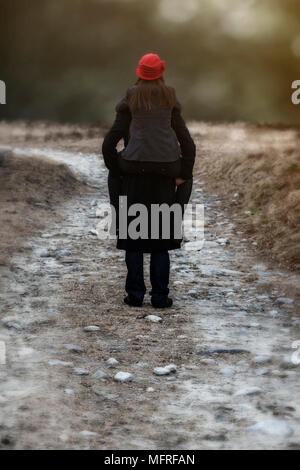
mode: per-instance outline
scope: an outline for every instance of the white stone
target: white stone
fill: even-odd
[[[254,425],[247,428],[248,430],[252,432],[256,432],[268,435],[283,437],[289,437],[293,435],[294,433],[293,429],[289,426],[286,422],[278,420],[273,419],[275,420],[270,419],[270,420],[261,421]]]
[[[255,395],[260,394],[264,392],[261,388],[253,386],[254,387],[246,387],[242,389],[241,389],[235,393],[235,396],[244,396]]]
[[[44,249],[46,250],[40,249],[42,250],[36,250],[36,252],[35,252],[37,256],[44,258],[47,258],[51,256],[48,250]]]
[[[197,290],[194,290],[192,289],[188,291],[187,294],[194,297],[195,296],[199,295],[198,294]]]
[[[104,379],[104,380],[108,378],[109,377],[108,374],[107,374],[101,370],[99,370],[95,372],[92,376],[93,378],[98,379]]]
[[[119,363],[119,361],[112,357],[113,358],[109,358],[106,362],[107,366],[112,367],[114,367],[118,365]]]
[[[75,390],[71,389],[68,388],[64,390],[67,395],[72,396],[74,395],[74,391]]]
[[[99,235],[98,231],[94,229],[91,229],[89,232],[91,235],[96,236],[98,237]]]
[[[255,356],[254,358],[253,356],[252,362],[259,364],[264,364],[269,363],[271,362],[271,358],[268,356]]]
[[[4,326],[5,326],[10,329],[12,328],[18,330],[22,330],[24,327],[17,322],[13,321],[9,321],[3,320],[3,322]]]
[[[72,256],[72,251],[67,249],[62,249],[64,250],[58,250],[55,255],[55,256],[57,260],[63,257],[70,256]]]
[[[278,370],[273,370],[272,372],[272,376],[273,375],[280,377],[283,373],[282,371]]]
[[[92,325],[84,327],[84,331],[87,332],[91,332],[100,331],[100,328],[99,327],[94,325]]]
[[[84,349],[81,347],[76,345],[70,344],[65,344],[64,347],[66,349],[69,351],[73,352],[80,353],[84,352]]]
[[[150,315],[146,316],[146,318],[149,322],[150,321],[154,323],[157,323],[162,322],[162,318],[155,315]]]
[[[290,355],[286,355],[283,359],[281,366],[281,367],[286,368],[292,368],[297,366],[299,364],[296,364],[293,360],[293,356],[292,354]]]
[[[155,375],[161,376],[165,375],[169,375],[170,373],[170,372],[167,368],[163,367],[155,367],[153,371]]]
[[[270,316],[275,317],[279,315],[279,312],[276,310],[272,310],[268,312]]]
[[[155,367],[153,371],[155,375],[161,376],[168,375],[174,372],[176,372],[177,368],[178,367],[174,364],[171,364],[164,367]]]
[[[146,391],[149,393],[151,393],[155,391],[156,390],[152,387],[148,387]]]
[[[88,375],[89,375],[89,371],[86,370],[81,368],[74,368],[73,371],[75,375],[83,376]]]
[[[226,293],[226,297],[230,297],[235,295],[235,292],[234,291],[230,291]]]
[[[295,303],[293,299],[284,297],[281,297],[276,299],[275,304],[287,304],[287,305]]]
[[[131,382],[133,379],[133,375],[131,373],[119,371],[114,377],[114,379],[115,381],[124,383],[127,382]]]

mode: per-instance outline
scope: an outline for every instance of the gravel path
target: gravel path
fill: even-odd
[[[28,155],[41,154],[69,165],[74,173],[87,183],[86,192],[56,209],[57,217],[43,232],[25,243],[25,252],[14,256],[11,268],[1,267],[0,344],[6,344],[7,365],[0,365],[0,448],[35,449],[289,449],[300,448],[300,393],[299,368],[292,360],[292,343],[300,339],[300,321],[295,300],[286,298],[285,285],[299,285],[299,276],[273,270],[256,259],[243,236],[219,209],[220,203],[215,195],[207,195],[200,181],[194,181],[193,202],[205,204],[205,245],[201,251],[179,251],[171,254],[171,290],[175,306],[166,312],[152,310],[148,297],[143,308],[130,309],[122,304],[125,271],[122,252],[115,251],[114,241],[101,241],[90,232],[97,227],[96,202],[107,201],[105,168],[96,155],[19,148],[14,151]],[[154,322],[149,315],[159,316],[161,321]]]

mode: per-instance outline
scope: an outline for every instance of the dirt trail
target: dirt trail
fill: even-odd
[[[42,149],[18,148],[15,152],[29,156],[37,152],[70,165],[73,171],[87,183],[86,192],[59,207],[59,219],[26,243],[28,249],[11,260],[12,268],[1,267],[1,319],[0,340],[6,344],[7,364],[0,366],[0,441],[3,448],[32,449],[207,449],[300,448],[300,396],[299,367],[291,362],[292,342],[300,339],[300,324],[296,302],[283,303],[277,298],[286,297],[284,285],[299,285],[299,276],[271,269],[256,259],[242,233],[237,233],[234,224],[224,218],[217,195],[208,195],[200,180],[195,181],[192,201],[205,204],[205,245],[201,251],[180,251],[172,253],[171,293],[175,301],[174,307],[167,312],[153,311],[147,298],[143,308],[132,310],[122,304],[124,272],[123,252],[116,251],[114,241],[100,241],[89,231],[97,226],[95,201],[107,201],[105,168],[95,153],[84,154]],[[153,375],[153,367],[176,363],[177,372],[163,377]],[[112,379],[119,370],[134,374],[131,383],[117,383]],[[155,313],[163,318],[162,323],[152,323],[143,316]],[[106,361],[113,356],[119,363],[113,368],[107,366]],[[86,332],[84,326],[97,325],[100,331]],[[84,369],[89,375],[76,375],[74,368]],[[108,376],[92,377],[99,370]]]

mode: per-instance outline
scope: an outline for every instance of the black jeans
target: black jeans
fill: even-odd
[[[152,287],[150,294],[153,300],[160,302],[164,301],[167,298],[169,291],[168,285],[169,281],[170,263],[169,254],[166,250],[162,252],[155,252],[151,253],[150,264],[150,279]],[[125,289],[129,296],[133,297],[142,301],[146,292],[146,287],[144,282],[143,263],[143,252],[136,252],[126,251],[126,263],[128,271],[126,281]]]

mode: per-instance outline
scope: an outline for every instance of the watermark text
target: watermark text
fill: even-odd
[[[292,82],[292,89],[295,89],[291,96],[292,103],[295,105],[299,105],[300,103],[300,80],[296,80]]]
[[[6,85],[4,81],[0,80],[0,104],[6,104]]]

